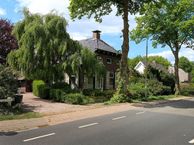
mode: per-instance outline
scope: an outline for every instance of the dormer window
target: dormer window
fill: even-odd
[[[112,64],[112,59],[111,58],[107,58],[107,64]]]

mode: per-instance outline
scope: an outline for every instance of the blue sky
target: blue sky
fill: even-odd
[[[21,11],[23,7],[27,7],[33,13],[38,13],[45,14],[51,11],[52,10],[56,10],[59,14],[64,16],[68,22],[68,29],[67,29],[73,39],[79,40],[87,38],[89,38],[93,35],[91,31],[98,29],[102,31],[102,33],[101,38],[112,46],[117,50],[121,49],[122,40],[120,36],[121,36],[122,24],[122,18],[120,17],[115,16],[116,10],[113,6],[113,11],[110,15],[106,16],[103,17],[103,22],[101,23],[97,23],[92,19],[87,20],[89,19],[84,18],[81,20],[72,21],[70,18],[69,13],[67,8],[69,4],[69,0],[1,0],[0,7],[0,17],[3,18],[10,20],[12,23],[16,23],[20,20],[22,19],[22,15]],[[168,59],[169,61],[173,62],[174,60],[171,52],[169,48],[164,48],[158,47],[157,49],[153,48],[152,49],[151,41],[149,41],[149,55],[159,55],[164,57]],[[131,40],[130,45],[129,57],[132,58],[139,55],[145,55],[145,42],[138,44],[133,43]],[[189,59],[193,61],[194,61],[194,51],[192,50],[187,49],[182,49],[180,53],[180,56],[185,56]],[[135,28],[136,26],[135,19],[134,21],[135,16],[131,16],[129,17],[130,21],[130,30]]]

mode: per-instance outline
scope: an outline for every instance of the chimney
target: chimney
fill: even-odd
[[[93,32],[93,39],[100,39],[100,35],[101,31],[97,30],[96,30],[94,31]]]

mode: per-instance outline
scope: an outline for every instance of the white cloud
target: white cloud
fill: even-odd
[[[2,16],[6,15],[6,10],[2,8],[0,8],[0,16]]]
[[[92,36],[91,31],[98,29],[107,34],[121,34],[121,31],[123,26],[121,17],[115,16],[116,12],[116,8],[113,7],[113,11],[110,15],[106,16],[103,17],[103,21],[102,23],[98,23],[93,19],[88,19],[84,18],[80,20],[73,21],[70,19],[69,12],[67,7],[69,6],[69,0],[15,0],[18,2],[20,9],[23,7],[27,7],[33,13],[38,13],[45,14],[51,11],[52,10],[56,10],[59,14],[63,14],[67,20],[69,24],[68,29],[68,31],[73,38],[77,40],[79,39],[86,38]],[[131,29],[135,28],[136,24],[134,18],[134,16],[130,16],[132,17],[129,17],[131,21],[130,22],[130,29]]]
[[[156,53],[152,53],[148,55],[151,56],[161,56],[167,59],[173,64],[174,64],[174,57],[171,51],[169,50],[167,51],[160,52]],[[180,50],[179,57],[183,56],[188,58],[190,61],[194,61],[194,50],[187,48],[183,48]]]

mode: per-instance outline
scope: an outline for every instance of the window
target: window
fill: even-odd
[[[111,72],[109,74],[109,85],[114,85],[114,74],[115,73]]]
[[[102,57],[98,56],[97,55],[97,60],[102,61]]]
[[[107,59],[107,64],[112,64],[112,59],[108,58]]]

